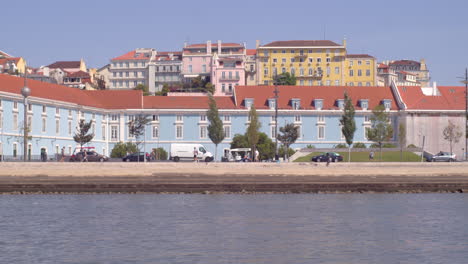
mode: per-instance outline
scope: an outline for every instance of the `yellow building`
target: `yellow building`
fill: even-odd
[[[345,61],[345,85],[350,86],[377,86],[377,80],[376,76],[377,72],[376,69],[377,67],[375,58],[369,55],[365,54],[347,54]]]
[[[270,85],[274,84],[273,80],[276,75],[287,72],[296,76],[297,81],[296,85],[321,86],[339,86],[360,84],[365,85],[370,82],[370,85],[375,85],[375,69],[376,65],[373,57],[366,55],[362,59],[359,69],[356,67],[356,74],[348,70],[355,68],[354,61],[358,59],[351,55],[347,55],[345,39],[342,45],[336,43],[328,40],[293,40],[289,41],[275,41],[257,48],[257,55],[259,68],[258,75],[259,84]],[[369,67],[371,76],[366,75]],[[361,76],[358,77],[357,70],[360,70]],[[371,60],[369,66],[366,60]],[[361,65],[363,60],[365,65]],[[353,76],[348,76],[351,72]]]

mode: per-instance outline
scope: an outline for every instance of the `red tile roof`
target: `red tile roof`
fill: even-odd
[[[389,68],[389,66],[385,64],[381,63],[379,63],[378,68],[385,69]]]
[[[168,56],[169,54],[173,54],[174,56],[178,55],[182,55],[182,52],[180,51],[159,51],[158,50],[157,55],[166,55]]]
[[[209,101],[207,96],[146,96],[143,98],[144,102],[144,108],[172,109],[207,109],[210,107],[208,105]],[[232,109],[236,108],[236,107],[232,98],[224,96],[222,97],[215,97],[216,102],[219,109]]]
[[[206,48],[207,46],[207,44],[205,43],[203,44],[194,44],[188,45],[183,49],[201,48]],[[221,47],[238,47],[243,48],[244,46],[240,44],[236,43],[221,43]],[[211,46],[212,48],[216,48],[218,47],[218,43],[216,42],[214,43],[212,43]]]
[[[346,90],[352,99],[356,109],[361,109],[358,103],[360,99],[369,99],[369,110],[382,103],[383,98],[392,100],[391,109],[398,111],[393,94],[390,87],[366,86],[329,86],[325,87],[311,86],[279,86],[279,100],[278,109],[291,109],[290,101],[294,98],[301,98],[301,109],[315,109],[314,104],[314,99],[323,99],[323,109],[337,109],[336,100],[344,98],[344,91]],[[268,109],[268,98],[274,98],[274,86],[236,86],[235,91],[237,105],[244,109],[244,98],[254,98],[254,104],[257,109]]]
[[[81,62],[79,61],[58,61],[56,62],[51,64],[47,66],[47,67],[55,69],[56,68],[64,69],[68,68],[80,68]]]
[[[256,55],[257,54],[257,50],[255,49],[247,49],[246,51],[246,55],[253,56],[251,55]]]
[[[347,54],[346,57],[349,58],[374,58],[373,56],[366,54]]]
[[[142,92],[133,90],[115,91],[86,91],[75,88],[27,79],[27,85],[31,90],[31,96],[41,98],[77,104],[86,106],[111,109],[132,108],[136,109],[141,108],[142,96]],[[21,89],[24,85],[24,79],[18,77],[2,74],[0,74],[0,91],[17,94],[21,95]]]
[[[138,53],[138,55],[136,55],[136,49],[118,57],[112,59],[112,61],[117,60],[148,60],[151,58],[147,56],[146,55],[148,53],[142,52],[144,53]]]
[[[399,60],[389,63],[389,65],[420,65],[420,63],[416,61],[410,60]]]
[[[399,86],[398,89],[404,103],[405,103],[408,110],[464,110],[466,105],[465,100],[465,88],[461,87],[441,86],[437,87],[441,95],[429,96],[422,93],[421,87],[417,86]]]
[[[342,46],[330,40],[289,40],[287,41],[275,41],[262,46],[260,47],[299,47],[318,46]]]
[[[89,73],[82,71],[76,71],[78,72],[67,73],[67,77],[84,78],[90,78],[90,77]]]

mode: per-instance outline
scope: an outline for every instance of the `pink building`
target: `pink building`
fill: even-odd
[[[213,84],[215,88],[215,95],[227,95],[231,94],[235,86],[240,85],[245,85],[245,45],[234,43],[223,43],[219,40],[216,44],[212,44],[210,40],[205,44],[198,44],[186,45],[183,50],[183,69],[182,73],[185,80],[189,82],[191,78],[195,78],[199,76]]]

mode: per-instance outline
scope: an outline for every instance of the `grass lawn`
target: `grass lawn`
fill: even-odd
[[[412,152],[403,152],[403,160],[400,159],[400,151],[393,151],[389,152],[382,152],[382,161],[385,162],[421,162],[421,156],[417,155]],[[380,152],[374,152],[374,160],[369,160],[369,152],[351,152],[351,162],[380,162]],[[299,158],[293,161],[296,162],[310,162],[312,157],[318,155],[322,154],[324,152],[314,152],[308,155]],[[348,152],[337,152],[343,156],[343,161],[346,162],[348,161]]]

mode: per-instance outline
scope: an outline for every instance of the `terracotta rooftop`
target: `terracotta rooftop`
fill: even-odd
[[[207,44],[205,43],[203,44],[194,44],[188,45],[183,49],[201,48],[206,48],[207,46]],[[244,46],[238,43],[221,43],[221,47],[236,47],[243,48]],[[211,46],[212,48],[216,48],[218,47],[218,43],[216,42],[214,43],[212,43]]]
[[[209,101],[207,96],[146,96],[143,97],[144,103],[144,108],[174,109],[207,109],[210,107],[208,105]],[[226,96],[218,97],[214,96],[216,102],[219,109],[232,109],[236,108],[236,107],[232,98]]]
[[[87,106],[107,109],[136,108],[134,109],[141,108],[142,92],[134,90],[112,91],[107,90],[103,91],[86,91],[75,88],[28,79],[27,84],[31,91],[31,97],[35,97],[71,103]],[[24,85],[24,81],[23,78],[2,74],[0,74],[0,91],[21,95],[21,89]]]
[[[262,46],[260,47],[302,47],[321,46],[342,46],[330,40],[290,40],[288,41],[275,41]]]
[[[390,65],[420,65],[420,62],[415,61],[411,60],[396,60],[398,61],[394,61],[390,63],[388,64]]]
[[[417,86],[399,86],[398,89],[404,103],[405,103],[408,110],[465,110],[465,88],[460,86],[456,87],[450,86],[441,86],[437,87],[437,88],[441,95],[429,96],[422,93],[421,87]]]
[[[68,72],[67,77],[84,78],[90,78],[90,77],[89,73],[82,71],[78,71],[76,72],[69,73]]]
[[[9,54],[0,50],[0,56],[3,57],[10,58],[13,57]]]
[[[112,61],[117,60],[149,60],[151,56],[151,54],[150,53],[148,57],[148,53],[138,53],[137,55],[136,49],[125,54],[115,58],[111,59]]]
[[[359,99],[369,99],[369,104],[368,108],[371,109],[380,104],[384,98],[392,101],[391,110],[397,110],[395,99],[390,87],[368,86],[329,86],[325,87],[311,86],[279,86],[279,100],[278,109],[291,109],[291,99],[296,98],[301,98],[301,109],[315,109],[314,103],[314,99],[323,99],[323,110],[330,110],[337,109],[336,100],[344,98],[344,91],[347,91],[352,100],[354,105],[357,110],[361,109],[358,102]],[[237,105],[244,109],[244,98],[254,98],[254,104],[257,109],[268,109],[268,98],[274,98],[274,86],[237,86],[235,90]]]
[[[64,69],[71,68],[80,68],[81,62],[79,61],[58,61],[46,66],[53,69],[56,68]]]
[[[256,55],[257,54],[257,50],[255,49],[247,49],[246,51],[246,55],[251,56]]]
[[[347,54],[346,57],[349,58],[374,58],[373,56],[366,54]]]

